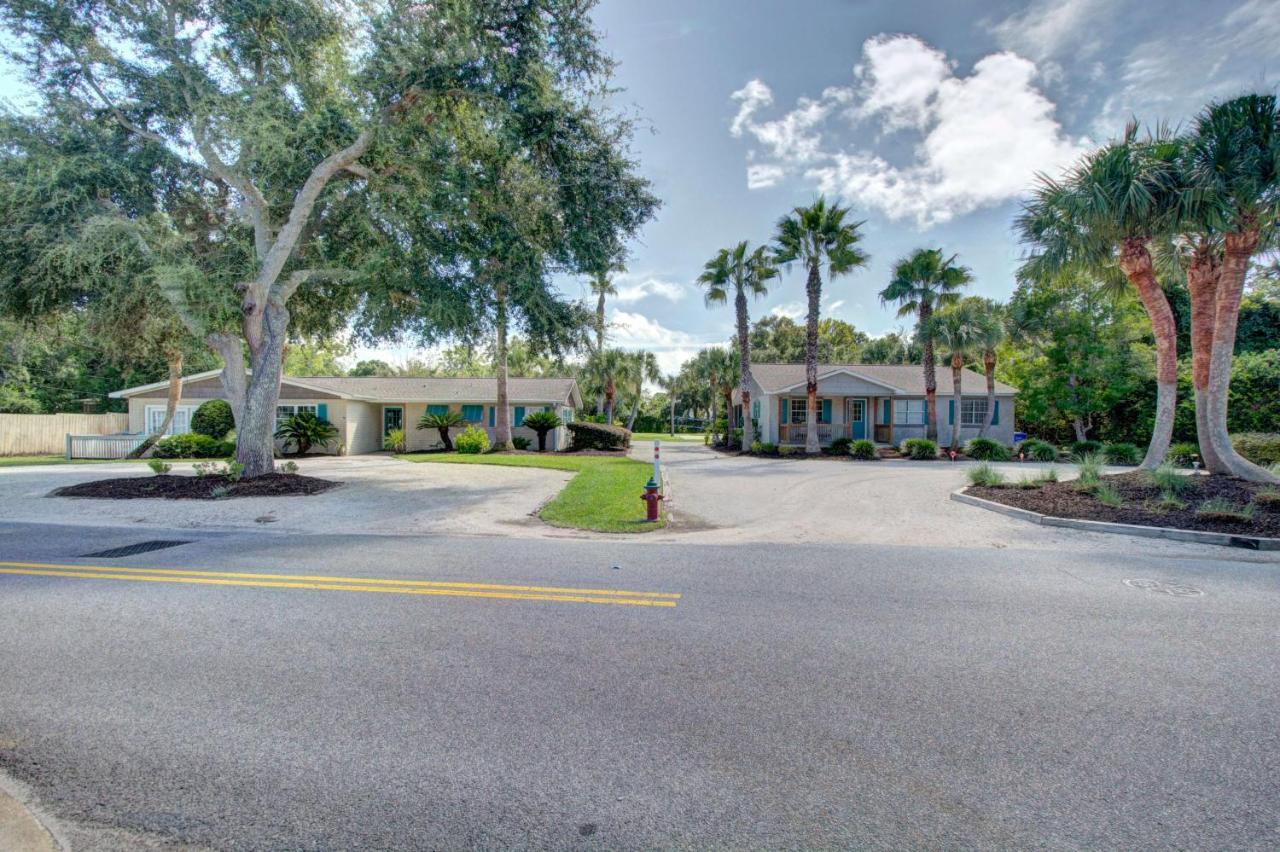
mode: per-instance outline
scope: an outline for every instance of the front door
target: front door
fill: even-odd
[[[851,425],[851,435],[854,440],[864,439],[866,436],[866,399],[851,399],[849,402],[849,421]]]
[[[385,406],[383,409],[384,423],[384,437],[394,430],[403,429],[403,411],[402,407],[396,406]]]

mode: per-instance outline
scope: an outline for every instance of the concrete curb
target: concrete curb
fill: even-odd
[[[963,493],[964,489],[951,492],[950,499],[956,502],[974,506],[1039,525],[1111,534],[1118,534],[1263,551],[1280,551],[1280,538],[1249,536],[1238,536],[1222,533],[1115,523],[1055,517],[999,503]]]
[[[44,818],[28,805],[29,795],[25,785],[0,774],[0,849],[22,852],[58,852],[71,848],[52,825],[52,820]]]

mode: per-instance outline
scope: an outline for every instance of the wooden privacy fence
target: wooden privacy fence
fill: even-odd
[[[65,439],[65,458],[70,459],[122,459],[127,457],[129,453],[145,440],[145,434],[135,434],[96,436],[66,434]]]
[[[0,456],[23,455],[63,454],[66,450],[66,438],[68,434],[93,436],[124,432],[129,428],[127,413],[83,414],[0,414]]]

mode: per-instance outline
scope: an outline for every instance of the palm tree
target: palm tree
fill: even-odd
[[[807,412],[806,453],[819,453],[818,431],[814,426],[818,419],[817,395],[818,331],[822,282],[821,267],[826,262],[830,280],[868,264],[869,256],[856,246],[861,239],[859,231],[862,222],[848,224],[845,220],[850,208],[828,203],[821,197],[807,209],[799,207],[779,221],[775,238],[775,262],[789,267],[792,262],[802,262],[806,269],[807,316],[805,361],[806,365]]]
[[[658,383],[662,377],[655,355],[651,351],[639,350],[628,354],[628,368],[626,378],[630,387],[630,391],[634,394],[632,409],[628,418],[627,429],[632,431],[641,404],[643,400],[645,382]]]
[[[1275,224],[1280,212],[1280,113],[1275,96],[1255,94],[1209,105],[1198,117],[1186,148],[1190,224],[1201,235],[1187,275],[1192,297],[1193,378],[1197,397],[1197,423],[1200,448],[1210,469],[1257,481],[1276,480],[1273,475],[1239,455],[1232,446],[1227,427],[1228,398],[1239,311],[1245,280],[1254,255],[1275,239]]]
[[[747,293],[757,297],[767,295],[766,282],[779,274],[764,245],[749,251],[747,242],[743,241],[731,248],[721,250],[704,266],[704,270],[697,280],[706,288],[705,302],[708,306],[727,303],[730,288],[736,293],[734,298],[740,366],[740,388],[743,417],[742,450],[747,452],[754,441],[754,425],[751,419],[749,318],[748,314]]]
[[[1139,141],[1136,124],[1129,124],[1123,138],[1087,155],[1059,181],[1043,176],[1017,222],[1024,240],[1034,247],[1023,271],[1028,277],[1061,274],[1075,267],[1106,277],[1117,266],[1137,292],[1150,319],[1156,343],[1157,396],[1155,425],[1142,468],[1154,468],[1163,461],[1172,437],[1177,388],[1177,327],[1171,308],[1157,278],[1151,251],[1153,240],[1177,231],[1181,203],[1185,203],[1179,159],[1180,144],[1163,132]]]
[[[615,263],[595,273],[590,282],[591,292],[597,296],[595,316],[596,352],[603,352],[604,348],[606,321],[606,297],[617,295],[618,291],[611,277],[611,273],[623,271],[624,267],[619,263]],[[601,393],[597,398],[597,414],[603,413],[604,397]]]
[[[614,407],[619,381],[624,381],[628,371],[628,353],[618,349],[605,349],[592,353],[588,358],[584,370],[594,384],[602,389],[603,413],[607,423],[612,424],[615,412]]]
[[[707,389],[709,401],[709,434],[716,435],[718,400],[727,392],[731,395],[734,380],[734,360],[729,350],[719,347],[711,347],[700,351],[690,363],[690,372],[693,379]]]
[[[922,327],[922,334],[942,346],[947,353],[952,375],[953,393],[950,429],[950,449],[959,450],[962,419],[962,376],[964,365],[977,346],[981,319],[974,305],[961,302],[944,308],[929,318],[926,327]]]
[[[437,429],[441,442],[446,451],[453,452],[453,446],[450,434],[450,429],[462,426],[466,422],[461,412],[457,410],[448,410],[441,413],[426,413],[419,420],[416,426],[417,430]]]
[[[666,374],[659,380],[659,384],[666,393],[668,397],[669,411],[670,435],[672,436],[676,435],[675,417],[677,392],[681,385],[681,380],[679,374]]]
[[[922,359],[927,401],[927,438],[937,441],[936,382],[936,358],[932,336],[930,319],[936,309],[957,302],[960,289],[973,281],[970,269],[955,264],[956,254],[946,258],[940,249],[918,249],[895,265],[891,283],[878,294],[882,304],[897,302],[899,317],[916,315],[923,353]]]
[[[975,354],[980,354],[982,358],[987,391],[987,405],[986,414],[977,436],[985,437],[993,422],[995,411],[995,375],[998,347],[1011,336],[1011,327],[1005,307],[993,300],[976,297],[967,297],[960,303],[974,314],[973,335],[973,346]]]

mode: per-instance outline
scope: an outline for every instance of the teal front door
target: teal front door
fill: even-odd
[[[854,440],[864,439],[866,436],[866,399],[854,399],[849,401],[849,421],[851,425],[851,435]]]
[[[384,422],[384,437],[392,431],[403,428],[403,409],[400,407],[387,406],[383,408]]]

